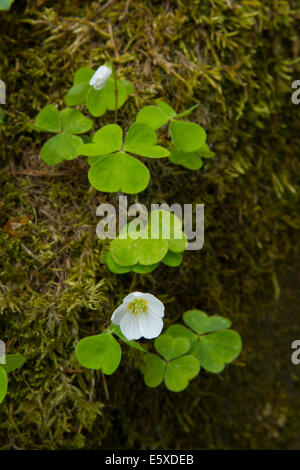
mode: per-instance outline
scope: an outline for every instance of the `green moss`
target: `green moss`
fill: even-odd
[[[28,449],[103,448],[295,448],[294,436],[299,426],[299,369],[290,364],[289,350],[291,342],[299,335],[299,283],[294,275],[300,259],[297,231],[300,227],[298,186],[299,182],[299,110],[291,102],[291,82],[299,76],[298,44],[299,12],[296,2],[234,1],[219,0],[162,2],[130,1],[128,13],[125,0],[113,4],[99,14],[100,2],[43,2],[38,8],[32,2],[16,4],[6,16],[0,40],[1,78],[9,85],[0,145],[0,261],[0,338],[10,342],[10,350],[22,353],[26,359],[24,366],[10,376],[9,393],[0,410],[0,447]],[[202,251],[187,253],[179,272],[163,266],[148,276],[114,276],[99,261],[106,247],[95,235],[97,205],[108,200],[116,203],[117,196],[98,193],[88,186],[86,161],[81,159],[48,168],[37,155],[46,135],[31,131],[29,126],[39,110],[50,102],[63,107],[63,99],[76,69],[81,66],[96,67],[108,58],[116,63],[120,77],[133,82],[137,91],[119,112],[119,124],[128,127],[139,107],[161,96],[179,111],[201,102],[190,118],[208,130],[208,141],[217,155],[199,171],[192,172],[162,161],[150,161],[151,185],[139,198],[140,202],[205,203],[205,243]],[[100,373],[81,370],[74,356],[74,346],[81,337],[97,333],[109,323],[112,310],[129,290],[151,291],[166,303],[166,326],[180,320],[183,312],[192,307],[230,318],[245,342],[242,356],[219,376],[202,372],[184,393],[174,394],[160,388],[152,391],[146,387],[136,366],[141,359],[136,353],[125,349],[121,367],[115,375],[104,378]],[[7,231],[6,222],[27,215],[29,222],[20,228],[23,237],[15,237]],[[99,125],[111,122],[112,113],[99,119]]]

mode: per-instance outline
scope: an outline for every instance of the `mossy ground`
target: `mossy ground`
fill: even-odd
[[[7,84],[6,116],[0,144],[1,164],[0,290],[1,296],[0,337],[9,343],[9,351],[24,353],[26,364],[10,376],[8,395],[0,410],[0,448],[31,449],[167,448],[171,449],[300,448],[300,367],[291,365],[291,341],[300,339],[299,280],[300,251],[299,246],[299,108],[291,103],[291,81],[300,78],[298,29],[300,20],[299,2],[282,0],[256,1],[210,0],[172,1],[166,2],[138,0],[112,2],[104,9],[105,2],[63,1],[15,1],[12,11],[1,15],[0,57],[1,77]],[[96,69],[106,58],[115,62],[120,76],[134,82],[136,92],[119,113],[119,123],[128,128],[140,106],[161,96],[179,111],[201,102],[190,118],[204,126],[216,155],[201,171],[192,172],[163,161],[150,161],[151,183],[146,192],[138,196],[139,201],[149,203],[158,201],[205,204],[205,245],[200,252],[187,252],[180,270],[162,267],[147,276],[111,274],[99,261],[105,246],[95,235],[97,205],[104,201],[117,202],[117,196],[99,193],[90,188],[87,177],[87,164],[83,158],[50,168],[40,160],[39,150],[46,135],[31,131],[28,125],[44,105],[51,102],[63,107],[63,99],[77,68],[88,65]],[[230,318],[244,340],[242,355],[220,375],[201,373],[185,392],[176,394],[162,388],[148,390],[135,366],[139,358],[125,347],[120,369],[113,376],[104,378],[101,373],[81,370],[74,356],[74,347],[79,339],[98,332],[109,323],[112,310],[130,290],[150,291],[166,303],[166,325],[179,321],[184,310],[195,308]],[[98,124],[110,122],[113,115],[107,114]],[[13,231],[15,221],[24,223]]]

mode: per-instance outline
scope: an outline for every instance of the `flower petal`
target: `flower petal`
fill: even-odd
[[[113,313],[111,319],[112,323],[117,324],[115,325],[120,325],[120,322],[123,316],[128,312],[127,305],[121,304]]]
[[[159,317],[155,315],[147,313],[146,313],[140,316],[140,328],[142,332],[142,334],[146,339],[150,339],[155,338],[160,335],[161,332],[163,328],[163,320]]]
[[[157,298],[151,294],[143,294],[143,298],[146,300],[147,304],[148,310],[160,317],[163,317],[165,308],[163,303]]]
[[[108,67],[105,65],[103,65],[99,67],[90,80],[89,83],[91,85],[97,90],[98,90],[102,89],[105,85],[107,80],[110,76],[112,72],[112,70]]]
[[[120,327],[121,331],[125,337],[129,340],[136,339],[140,339],[143,335],[140,327],[141,323],[140,320],[140,316],[134,316],[129,312],[122,316],[120,323]]]
[[[129,294],[123,299],[123,303],[126,303],[127,305],[133,300],[137,298],[144,298],[145,295],[147,295],[140,292],[134,292]]]

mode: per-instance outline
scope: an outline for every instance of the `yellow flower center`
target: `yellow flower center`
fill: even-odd
[[[147,303],[144,299],[138,298],[139,299],[134,299],[133,301],[129,303],[128,307],[133,315],[137,315],[143,313],[145,313],[147,309]]]

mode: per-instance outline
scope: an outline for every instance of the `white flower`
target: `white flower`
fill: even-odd
[[[133,292],[125,297],[122,304],[115,310],[111,318],[112,323],[119,325],[122,333],[129,340],[138,339],[142,337],[149,339],[159,336],[163,327],[164,306],[161,301],[151,294],[137,292]]]
[[[104,65],[103,65],[99,67],[90,80],[89,84],[93,86],[95,88],[94,89],[98,90],[102,89],[105,85],[107,80],[110,76],[112,72],[112,71],[108,66]]]

